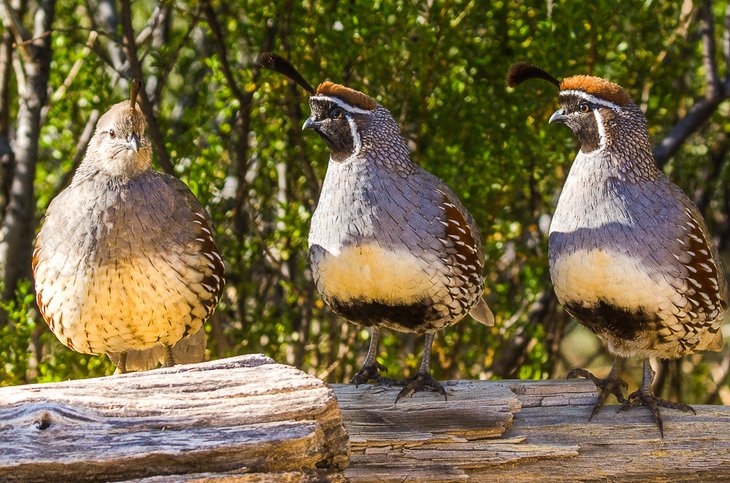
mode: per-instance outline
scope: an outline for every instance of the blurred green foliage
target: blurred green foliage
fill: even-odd
[[[328,79],[365,91],[391,110],[411,148],[413,159],[448,182],[476,218],[485,244],[487,297],[498,321],[491,329],[467,319],[439,335],[434,347],[433,366],[438,378],[520,377],[533,378],[562,377],[570,364],[606,365],[607,358],[576,358],[577,346],[593,343],[592,335],[580,332],[551,298],[546,255],[546,233],[551,213],[577,147],[569,131],[546,123],[557,102],[555,89],[547,83],[531,82],[514,91],[505,87],[505,72],[514,61],[529,60],[559,77],[580,73],[600,75],[621,84],[645,110],[653,140],[660,140],[704,91],[706,83],[697,23],[697,5],[666,0],[593,1],[348,1],[217,1],[211,5],[219,27],[214,26],[203,2],[138,0],[132,4],[138,41],[138,48],[164,140],[177,174],[205,204],[215,223],[218,243],[226,262],[228,285],[214,318],[206,325],[211,359],[259,351],[333,382],[345,382],[358,367],[367,345],[367,332],[334,316],[316,295],[307,263],[307,231],[329,157],[323,141],[299,129],[308,112],[305,93],[280,76],[258,69],[253,62],[262,50],[271,49],[290,59],[313,85]],[[100,55],[120,47],[120,31],[106,31],[84,1],[58,1],[50,85],[54,91],[68,79],[74,63],[81,63],[66,92],[51,102],[42,129],[36,187],[38,220],[71,168],[79,139],[93,110],[103,111],[125,96],[116,73]],[[0,329],[0,385],[110,374],[114,367],[104,358],[76,354],[57,343],[34,311],[30,286],[20,287],[16,300],[3,301],[11,321]],[[665,167],[670,176],[698,201],[727,253],[728,180],[727,145],[729,105],[726,101]],[[683,398],[689,402],[706,397],[728,376],[719,369],[723,355],[696,356],[675,370],[689,377]],[[390,333],[384,338],[380,358],[394,376],[413,372],[421,353],[420,338]],[[91,29],[102,32],[90,54],[82,53]],[[715,37],[720,44],[724,5],[717,2]],[[720,167],[711,159],[714,143],[724,143]]]

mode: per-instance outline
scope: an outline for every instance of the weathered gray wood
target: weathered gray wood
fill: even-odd
[[[174,481],[213,481],[218,482],[303,481],[459,481],[472,477],[504,482],[599,480],[640,481],[730,479],[730,407],[697,405],[697,416],[664,409],[666,433],[663,441],[645,408],[618,413],[616,407],[607,407],[590,423],[586,420],[596,396],[593,384],[585,381],[461,381],[445,383],[449,401],[433,393],[419,393],[394,405],[398,389],[369,386],[334,385],[334,391],[315,378],[261,356],[247,356],[214,362],[105,378],[0,389],[0,480],[70,481],[112,479],[152,483]],[[349,446],[352,450],[350,466],[346,469]]]
[[[178,475],[170,479],[190,479],[179,475],[233,472],[243,481],[256,481],[257,474],[299,475],[303,478],[319,477],[337,480],[337,475],[347,466],[349,446],[333,391],[321,381],[289,366],[281,365],[264,356],[252,355],[194,365],[109,377],[58,383],[0,388],[0,480],[67,481],[110,479],[132,479],[164,475]]]
[[[596,397],[594,384],[581,380],[565,381],[459,381],[445,384],[449,401],[433,393],[418,393],[412,399],[393,404],[399,389],[368,386],[334,385],[351,442],[351,464],[344,474],[352,481],[459,481],[473,477],[498,481],[567,481],[604,479],[627,481],[660,481],[668,479],[693,481],[730,479],[730,408],[721,406],[696,406],[697,415],[664,409],[666,438],[662,439],[645,407],[619,413],[616,406],[607,407],[589,423],[587,419]]]

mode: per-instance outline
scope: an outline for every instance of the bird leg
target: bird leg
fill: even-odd
[[[627,383],[621,379],[620,374],[623,363],[622,357],[616,357],[612,366],[611,370],[605,379],[601,379],[584,369],[574,369],[569,372],[567,378],[583,377],[592,380],[595,385],[600,389],[598,399],[594,405],[590,416],[589,421],[600,411],[609,395],[613,394],[620,403],[625,407],[629,404],[623,395],[623,390],[628,387]]]
[[[127,373],[126,372],[126,367],[127,353],[123,351],[123,352],[120,353],[118,362],[115,370],[114,375],[123,374]]]
[[[172,352],[172,346],[168,344],[164,344],[165,352],[163,367],[173,367],[175,364],[175,360],[174,356]]]
[[[396,404],[402,397],[411,397],[417,392],[425,390],[429,390],[437,392],[442,395],[447,399],[447,395],[442,385],[431,376],[430,371],[430,356],[435,333],[427,333],[425,339],[425,344],[424,351],[418,373],[414,376],[401,381],[393,382],[393,385],[405,385],[396,398]]]
[[[655,373],[651,366],[648,357],[643,364],[643,381],[641,387],[637,390],[629,395],[628,402],[623,409],[629,409],[641,405],[648,407],[659,429],[662,439],[664,430],[663,419],[659,407],[664,407],[672,409],[677,409],[686,412],[696,413],[695,409],[686,404],[672,402],[661,399],[655,396],[652,389],[652,384],[654,379]]]
[[[379,371],[387,372],[387,369],[377,361],[377,357],[380,335],[380,329],[373,327],[371,330],[371,336],[369,349],[362,367],[350,380],[350,384],[355,384],[356,388],[360,384],[364,384],[371,380],[375,380],[378,385],[391,385],[392,381],[385,377],[381,376]]]

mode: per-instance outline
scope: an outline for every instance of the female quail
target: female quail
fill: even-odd
[[[727,304],[726,278],[715,247],[699,211],[686,195],[657,168],[653,158],[644,115],[620,86],[597,77],[579,75],[558,81],[543,70],[521,62],[510,69],[507,82],[513,87],[532,77],[544,78],[559,87],[560,107],[548,121],[566,124],[580,141],[581,147],[564,185],[550,228],[549,241],[550,273],[558,299],[567,310],[597,335],[617,358],[607,379],[599,379],[583,369],[575,369],[568,375],[588,377],[602,390],[590,417],[599,411],[609,394],[613,393],[625,408],[643,404],[649,407],[662,435],[664,423],[658,406],[693,411],[692,407],[658,399],[651,390],[654,374],[648,358],[671,359],[703,350],[721,350],[722,338],[719,329]],[[644,357],[644,376],[641,388],[624,399],[620,374],[623,358],[636,355]]]
[[[91,354],[118,354],[117,373],[126,372],[126,352],[165,347],[165,366],[175,364],[172,346],[182,339],[196,333],[214,310],[223,287],[223,264],[216,247],[208,215],[185,184],[171,176],[154,171],[151,167],[151,147],[145,136],[145,118],[135,102],[137,83],[133,83],[131,101],[116,104],[100,118],[84,159],[69,186],[51,202],[37,238],[33,258],[33,267],[38,306],[50,328],[63,344],[79,352]]]
[[[261,60],[263,65],[283,73],[300,83],[310,94],[309,102],[312,114],[303,125],[304,129],[312,129],[324,139],[330,149],[331,155],[318,205],[313,215],[309,236],[310,260],[316,284],[321,296],[332,309],[347,319],[371,328],[370,347],[363,366],[350,382],[357,384],[373,379],[385,384],[394,382],[380,376],[379,370],[384,368],[376,360],[381,327],[426,335],[425,348],[418,375],[399,383],[405,384],[396,400],[424,389],[436,390],[445,396],[444,388],[430,376],[429,363],[431,347],[436,332],[457,322],[469,313],[482,324],[493,325],[493,315],[483,299],[483,254],[479,231],[470,215],[453,192],[439,179],[412,162],[405,142],[390,112],[366,94],[327,81],[313,89],[281,58],[266,53]]]

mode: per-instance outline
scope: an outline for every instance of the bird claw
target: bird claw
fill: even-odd
[[[404,386],[396,398],[396,404],[401,398],[408,397],[412,397],[417,392],[428,390],[436,392],[444,396],[444,399],[447,400],[447,394],[441,383],[437,382],[429,373],[420,373],[415,376],[406,379],[402,381],[393,381],[395,385],[402,385]]]
[[[651,414],[659,429],[661,437],[663,438],[664,432],[663,417],[658,407],[680,410],[684,412],[691,412],[696,415],[695,409],[691,406],[686,404],[669,401],[661,399],[655,396],[652,391],[644,388],[640,388],[628,396],[628,399],[621,409],[623,412],[638,406],[645,406],[650,410]]]
[[[351,378],[350,383],[359,386],[360,384],[364,384],[371,380],[375,380],[376,384],[389,386],[393,384],[394,381],[386,377],[381,376],[380,371],[387,372],[387,368],[377,361],[376,360],[373,364],[365,365]]]
[[[571,378],[582,377],[591,380],[600,390],[597,401],[594,405],[590,416],[589,421],[603,408],[605,402],[609,395],[613,394],[621,405],[623,409],[630,404],[623,394],[623,389],[628,389],[628,384],[622,379],[618,375],[612,376],[613,372],[606,378],[602,379],[597,377],[585,369],[572,369],[566,377]]]

